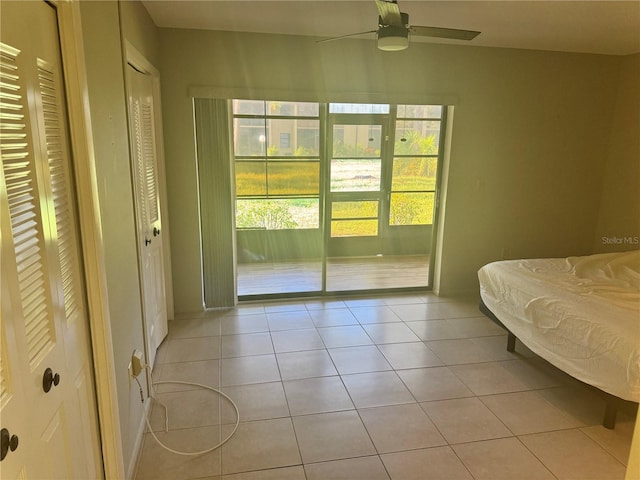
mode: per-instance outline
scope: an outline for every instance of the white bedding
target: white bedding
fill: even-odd
[[[631,252],[615,253],[557,259],[536,259],[493,262],[481,268],[478,273],[482,300],[500,321],[521,341],[534,352],[573,377],[625,400],[640,401],[640,250]]]

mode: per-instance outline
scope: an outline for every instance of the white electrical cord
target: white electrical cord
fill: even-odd
[[[146,423],[149,430],[153,437],[160,446],[171,453],[187,456],[195,456],[205,454],[213,451],[219,448],[227,442],[235,433],[239,425],[239,411],[237,406],[233,400],[227,395],[221,391],[212,387],[205,385],[196,383],[179,381],[160,381],[151,383],[151,393],[150,397],[165,408],[165,431],[168,431],[168,416],[167,407],[156,398],[155,389],[155,385],[162,384],[179,384],[195,386],[210,390],[222,396],[228,400],[234,408],[236,412],[236,421],[232,432],[222,441],[216,445],[208,449],[195,452],[183,452],[172,449],[161,442],[156,435],[150,424],[146,409],[144,414]],[[136,375],[134,377],[140,389],[142,403],[144,403],[143,392],[142,386]],[[148,365],[145,366],[149,372],[149,376],[151,379],[151,373]]]

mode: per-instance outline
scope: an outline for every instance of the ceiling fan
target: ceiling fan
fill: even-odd
[[[409,34],[413,35],[460,40],[472,40],[482,32],[477,31],[425,26],[411,26],[409,23],[409,18],[408,14],[400,11],[397,0],[375,0],[379,13],[378,28],[374,30],[344,35],[319,41],[319,43],[360,35],[371,33],[377,33],[377,45],[379,49],[387,51],[396,51],[408,48],[409,42]]]

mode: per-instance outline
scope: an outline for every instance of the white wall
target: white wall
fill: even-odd
[[[192,109],[188,91],[193,86],[229,87],[248,97],[314,99],[343,98],[369,91],[382,102],[452,101],[456,104],[443,246],[440,293],[446,295],[477,290],[476,270],[485,263],[503,257],[583,255],[592,251],[607,159],[611,156],[610,134],[622,57],[414,43],[405,52],[379,52],[372,41],[352,39],[320,45],[309,38],[293,36],[161,29],[161,44],[165,146],[172,235],[175,300],[177,313],[202,309],[196,171]]]
[[[81,2],[81,11],[88,82],[90,107],[98,182],[100,208],[107,272],[107,284],[117,388],[125,469],[132,472],[144,422],[143,409],[136,383],[131,383],[128,377],[128,366],[134,348],[144,352],[143,330],[134,210],[129,151],[126,103],[118,3],[113,1]],[[158,61],[157,39],[154,35],[155,27],[148,17],[145,21],[146,10],[139,3],[127,2],[122,4],[126,37],[141,51]]]

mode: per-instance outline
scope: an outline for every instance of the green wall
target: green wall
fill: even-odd
[[[128,366],[134,349],[144,351],[143,330],[135,223],[128,136],[126,101],[121,40],[119,3],[112,1],[80,2],[91,119],[107,276],[107,286],[115,367],[117,393],[123,449],[124,465],[129,475],[133,470],[144,423],[143,410],[137,385],[131,384],[128,374]],[[158,39],[153,34],[155,27],[140,2],[126,2],[121,4],[125,37],[139,50],[158,60]]]
[[[307,100],[360,99],[395,102],[440,102],[455,105],[450,149],[445,168],[444,208],[436,286],[441,295],[476,292],[478,268],[489,261],[506,258],[586,254],[592,251],[603,193],[605,172],[612,147],[611,125],[614,118],[623,57],[415,43],[406,51],[390,53],[377,51],[374,42],[352,39],[319,45],[307,37],[170,29],[161,29],[161,44],[165,145],[168,185],[176,312],[196,311],[202,309],[197,190],[190,88],[214,95],[221,92],[240,97]]]
[[[598,252],[625,250],[640,248],[640,54],[623,57],[617,94],[614,103],[615,113],[611,122],[601,201],[594,249]]]

